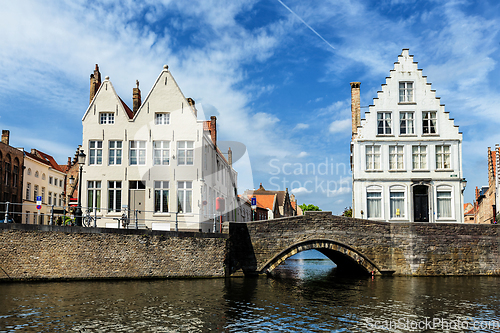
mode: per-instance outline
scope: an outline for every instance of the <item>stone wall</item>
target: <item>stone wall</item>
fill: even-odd
[[[113,278],[126,279],[131,278],[224,277],[224,264],[228,235],[187,232],[169,232],[142,230],[109,229],[9,224],[0,224],[0,281],[20,280],[83,279],[106,279]]]
[[[498,225],[485,225],[454,223],[390,223],[335,216],[328,212],[308,212],[303,216],[285,218],[274,220],[245,223],[230,223],[231,251],[229,271],[234,272],[242,269],[245,274],[262,273],[275,262],[292,254],[287,250],[300,248],[300,244],[307,244],[307,248],[311,248],[311,244],[321,246],[321,251],[333,260],[350,257],[354,263],[366,260],[378,267],[376,274],[383,274],[389,272],[399,275],[500,275],[500,230]],[[326,240],[336,245],[329,248],[338,250],[324,250]]]

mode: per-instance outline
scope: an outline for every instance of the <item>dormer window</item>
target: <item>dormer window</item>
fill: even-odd
[[[399,102],[402,103],[412,103],[414,102],[413,83],[414,82],[400,82],[399,85]]]
[[[170,121],[170,114],[168,113],[155,113],[155,124],[158,125],[168,125]]]
[[[377,125],[378,129],[377,134],[380,135],[388,135],[392,134],[391,112],[378,112],[377,115]]]
[[[114,124],[114,113],[105,112],[101,112],[103,113],[100,113],[100,124]]]
[[[436,124],[437,120],[435,111],[425,111],[422,116],[423,122],[423,134],[436,134]]]

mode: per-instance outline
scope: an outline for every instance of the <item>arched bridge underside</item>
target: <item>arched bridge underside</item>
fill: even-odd
[[[310,250],[317,250],[336,264],[339,272],[350,274],[382,274],[378,267],[362,254],[346,245],[331,240],[321,239],[315,239],[295,244],[280,253],[266,263],[261,267],[257,267],[257,273],[270,273],[287,259],[292,256],[300,252]]]
[[[279,219],[244,223],[238,222],[227,223],[230,235],[226,260],[226,272],[228,276],[242,272],[246,275],[269,273],[290,256],[305,250],[316,249],[328,257],[338,266],[338,270],[350,273],[372,273],[378,275],[413,275],[418,276],[453,275],[500,275],[500,225],[486,225],[455,223],[391,223],[334,216],[329,212],[306,212],[306,215]]]

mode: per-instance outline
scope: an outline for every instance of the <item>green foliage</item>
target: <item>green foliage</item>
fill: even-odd
[[[347,208],[347,206],[344,210],[344,213],[343,211],[342,216],[348,217],[352,217],[352,209],[351,207]]]
[[[321,211],[321,209],[319,207],[312,204],[308,204],[307,206],[304,202],[304,204],[299,205],[303,212],[308,211]]]

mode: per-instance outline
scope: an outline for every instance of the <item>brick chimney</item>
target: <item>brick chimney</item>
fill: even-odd
[[[8,130],[2,130],[2,136],[1,140],[3,144],[9,145],[10,131]]]
[[[95,67],[94,73],[90,75],[90,97],[89,104],[91,103],[93,99],[101,84],[101,73],[100,75],[98,64],[96,64]]]
[[[210,130],[211,134],[211,138],[215,146],[217,146],[217,137],[216,120],[216,116],[211,116]]]
[[[228,162],[231,167],[232,167],[232,151],[230,147],[229,146],[228,153]]]
[[[350,83],[351,87],[351,104],[352,126],[352,137],[355,137],[357,134],[357,128],[360,124],[360,82],[352,82]]]
[[[136,113],[140,107],[141,105],[141,92],[139,88],[139,82],[140,81],[136,80],[136,88],[133,88],[133,112]]]

